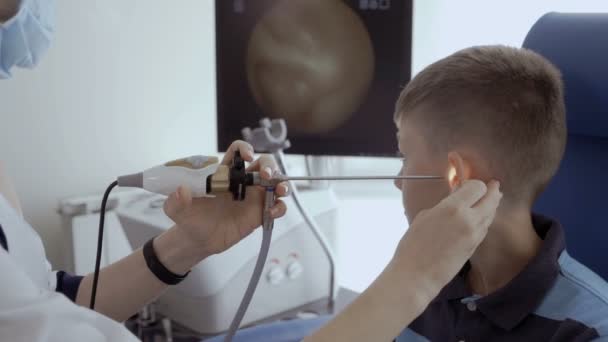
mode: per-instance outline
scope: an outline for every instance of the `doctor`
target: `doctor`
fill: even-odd
[[[164,210],[175,223],[172,228],[152,240],[152,254],[145,257],[141,249],[102,270],[100,275],[96,311],[88,310],[93,275],[82,277],[51,271],[41,240],[29,224],[24,220],[18,198],[0,164],[0,341],[133,341],[137,340],[118,321],[125,320],[159,295],[171,284],[179,283],[187,274],[189,269],[205,258],[230,248],[262,223],[263,190],[251,193],[245,202],[233,202],[229,197],[212,199],[193,199],[187,189],[180,188],[166,199]],[[357,300],[316,334],[310,337],[310,341],[328,341],[345,340],[354,341],[389,340],[395,336],[424,309],[440,290],[458,271],[483,239],[500,200],[500,194],[479,181],[469,181],[435,207],[417,216],[399,245],[394,257],[382,274]],[[30,68],[36,65],[44,51],[49,47],[52,31],[51,20],[53,0],[0,0],[0,78],[10,78],[11,68],[16,66]],[[269,178],[276,165],[268,155],[254,161],[252,147],[238,140],[229,147],[223,162],[228,163],[237,150],[251,164],[250,169],[261,171],[262,177]],[[286,210],[285,204],[279,200],[270,212],[276,218],[283,216]],[[285,196],[289,189],[283,184],[277,188],[278,196]]]

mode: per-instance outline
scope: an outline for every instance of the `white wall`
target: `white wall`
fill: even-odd
[[[415,0],[414,5],[413,56],[412,65],[413,73],[417,73],[427,65],[460,49],[475,45],[490,44],[502,44],[514,46],[521,46],[528,31],[538,18],[548,12],[608,12],[608,1],[602,0],[512,0],[508,1],[466,0]]]
[[[57,0],[57,26],[54,44],[40,66],[33,71],[17,71],[13,80],[0,82],[0,157],[15,182],[28,220],[39,232],[45,241],[49,258],[56,266],[63,266],[59,216],[54,212],[59,198],[81,194],[100,194],[117,175],[137,171],[175,157],[196,154],[211,154],[216,152],[215,114],[215,87],[214,16],[212,0],[182,0],[178,2],[154,0]]]

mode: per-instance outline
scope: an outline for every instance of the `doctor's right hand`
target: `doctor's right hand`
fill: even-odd
[[[485,237],[489,227],[492,223],[502,196],[498,182],[492,181],[487,184],[477,180],[471,180],[465,182],[455,191],[434,207],[420,212],[415,218],[399,244],[390,266],[405,277],[416,277],[420,284],[420,289],[425,289],[428,302],[438,295],[439,291],[457,274],[472,255]]]
[[[263,223],[264,205],[266,189],[260,186],[253,186],[247,189],[247,195],[243,201],[235,201],[232,194],[228,192],[218,194],[213,198],[193,198],[189,188],[181,187],[169,196],[164,206],[164,212],[176,223],[172,229],[176,235],[181,235],[181,248],[196,250],[199,261],[209,256],[220,253],[228,249],[250,234]],[[239,151],[244,160],[250,163],[247,170],[251,172],[259,172],[262,179],[271,179],[273,172],[279,168],[271,155],[262,155],[254,161],[254,152],[251,145],[243,141],[235,141],[229,147],[222,161],[222,165],[230,165],[236,152]],[[287,183],[281,183],[275,188],[275,193],[278,198],[269,212],[270,216],[276,219],[281,217],[285,214],[287,209],[285,204],[280,198],[288,194]]]

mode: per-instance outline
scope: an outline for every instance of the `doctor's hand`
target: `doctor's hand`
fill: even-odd
[[[244,201],[234,201],[231,192],[222,193],[213,198],[193,198],[188,188],[181,187],[169,196],[164,206],[165,213],[177,224],[174,228],[187,240],[184,247],[191,246],[198,250],[201,259],[207,256],[223,252],[247,236],[262,224],[265,192],[264,187],[248,187]],[[272,174],[279,168],[271,155],[263,155],[257,160],[253,160],[254,154],[253,147],[244,141],[235,141],[228,149],[221,163],[229,166],[237,150],[244,160],[251,163],[247,171],[260,171],[260,176],[264,179],[270,179]],[[284,215],[286,211],[285,203],[278,199],[270,211],[271,217],[278,218]],[[275,191],[278,197],[285,196],[288,192],[287,183],[282,183],[277,186]]]
[[[468,181],[434,207],[420,212],[415,218],[399,244],[391,265],[396,272],[401,272],[404,277],[417,277],[420,282],[420,289],[426,290],[429,301],[433,299],[439,292],[461,269],[474,252],[485,237],[489,227],[493,221],[502,196],[498,182],[492,181],[487,184],[477,180]]]

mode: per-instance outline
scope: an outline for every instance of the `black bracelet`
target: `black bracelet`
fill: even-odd
[[[144,258],[149,269],[160,281],[168,285],[174,285],[179,283],[184,280],[190,271],[183,275],[179,275],[174,273],[169,270],[162,264],[158,258],[153,246],[154,237],[144,244],[143,251]]]

